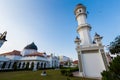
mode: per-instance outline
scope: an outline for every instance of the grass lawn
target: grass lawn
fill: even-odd
[[[0,80],[68,80],[67,78],[69,78],[69,80],[94,80],[95,79],[86,79],[75,77],[70,77],[62,76],[60,72],[60,70],[46,70],[47,74],[47,76],[42,76],[40,75],[42,71],[43,70],[38,70],[40,71],[33,71],[35,72],[31,71],[21,71],[7,72],[0,72]]]

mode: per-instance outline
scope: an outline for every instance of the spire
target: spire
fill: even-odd
[[[0,40],[8,41],[6,39],[7,31],[4,32],[4,33],[0,35]]]
[[[95,33],[94,40],[95,41],[97,45],[101,46],[102,44],[101,40],[102,40],[103,37],[101,36],[97,33]]]

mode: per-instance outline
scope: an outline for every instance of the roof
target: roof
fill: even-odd
[[[21,55],[20,51],[16,50],[13,50],[13,51],[0,54],[1,55],[16,55],[21,56]]]
[[[36,52],[34,53],[33,53],[25,55],[26,56],[37,56],[44,57],[44,53]]]
[[[78,64],[78,60],[76,60],[72,62],[75,64]]]
[[[37,47],[34,43],[33,41],[32,43],[28,45],[23,49],[32,49],[37,50],[38,48]]]

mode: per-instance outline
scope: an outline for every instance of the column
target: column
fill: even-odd
[[[21,69],[22,69],[23,66],[23,62],[21,62],[20,70]]]
[[[44,67],[44,61],[42,67],[43,69]]]
[[[38,62],[34,61],[34,66],[33,71],[36,71],[37,69],[37,63]]]
[[[79,73],[80,76],[84,76],[83,73],[82,61],[81,56],[81,51],[78,51],[78,61]]]
[[[39,68],[41,68],[41,62],[39,62]]]
[[[31,68],[32,62],[29,62],[29,68]]]
[[[27,62],[25,62],[24,68],[26,68]]]
[[[18,61],[17,66],[17,70],[19,67],[20,61],[19,63]]]
[[[10,69],[12,69],[14,62],[11,62],[10,67]]]

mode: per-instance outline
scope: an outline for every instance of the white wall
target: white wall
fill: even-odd
[[[103,60],[101,54],[97,53],[84,53],[86,54],[82,54],[82,59],[83,67],[84,75],[88,77],[101,77],[101,73],[104,69],[105,71],[105,68]]]
[[[91,37],[90,34],[90,30],[86,27],[84,28],[82,28],[82,29],[78,31],[79,35],[80,35],[81,45],[88,45],[92,43]],[[87,25],[86,24],[86,26],[87,26]]]
[[[33,53],[37,52],[37,50],[31,49],[25,49],[21,52],[22,56],[23,56]]]

